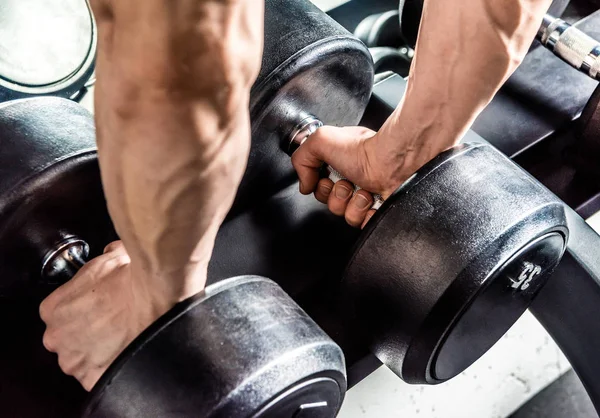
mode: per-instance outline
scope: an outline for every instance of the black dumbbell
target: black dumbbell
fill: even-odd
[[[88,417],[131,417],[170,416],[176,409],[178,416],[229,417],[294,417],[299,416],[334,417],[341,406],[346,388],[344,357],[341,350],[277,284],[261,277],[238,277],[213,284],[200,294],[179,304],[144,331],[115,361],[93,389],[82,415]],[[116,236],[106,209],[96,159],[93,117],[76,103],[57,98],[38,98],[5,103],[0,110],[0,247],[0,303],[49,291],[56,285],[71,278],[85,262],[89,254],[96,255]]]
[[[372,336],[371,347],[378,358],[408,383],[437,384],[452,378],[466,369],[495,344],[523,313],[559,263],[566,248],[568,233],[563,203],[537,181],[488,144],[469,144],[459,146],[440,155],[417,172],[385,202],[376,195],[374,208],[378,209],[356,244],[346,270],[343,284],[360,320]],[[290,155],[313,133],[323,125],[317,118],[311,117],[304,120],[289,136],[286,149]],[[335,182],[343,178],[341,174],[328,167],[329,177]]]
[[[307,0],[283,1],[267,0],[265,14],[265,43],[262,66],[259,76],[252,89],[250,101],[250,111],[252,126],[252,142],[249,162],[234,205],[234,211],[252,204],[261,196],[270,195],[295,182],[294,171],[290,161],[281,159],[278,141],[286,136],[298,123],[298,112],[318,115],[325,124],[339,126],[354,125],[359,122],[369,101],[373,85],[374,77],[372,58],[367,47],[330,17]]]
[[[266,279],[242,278],[209,287],[204,294],[184,302],[160,319],[126,349],[93,390],[84,416],[167,416],[172,407],[190,416],[335,416],[345,393],[345,372],[342,352],[282,290]],[[48,294],[52,286],[70,278],[84,262],[86,253],[91,257],[99,254],[107,243],[117,238],[107,213],[96,158],[93,121],[90,115],[73,103],[55,98],[8,103],[0,114],[0,139],[2,143],[0,170],[0,293],[5,300],[28,296],[32,293]],[[238,207],[255,202],[261,191],[273,191],[294,180],[290,161],[278,159],[280,144],[272,139],[296,125],[296,112],[286,113],[285,108],[291,103],[309,112],[317,112],[328,124],[345,125],[358,123],[368,101],[373,83],[372,62],[368,48],[308,1],[266,1],[264,58],[261,72],[251,92],[252,143],[251,156],[236,203]],[[162,383],[158,387],[150,385],[149,373],[155,374]],[[180,345],[189,336],[189,345]],[[253,300],[260,300],[260,304],[248,304]]]
[[[35,1],[3,0],[3,18],[0,27],[0,48],[2,55],[0,62],[0,101],[4,101],[35,96],[50,95],[69,98],[81,91],[92,75],[94,70],[97,40],[97,32],[93,16],[87,1],[75,0]]]
[[[372,348],[381,360],[408,382],[437,383],[449,379],[472,363],[496,342],[524,311],[562,257],[568,236],[563,204],[543,186],[490,146],[472,146],[442,155],[424,168],[387,201],[372,220],[359,241],[346,271],[344,284],[361,320],[372,333]],[[301,11],[312,11],[310,26],[303,29],[314,35],[315,28],[321,28],[324,40],[310,45],[298,44],[294,56],[282,65],[269,65],[269,72],[253,89],[255,96],[252,117],[253,140],[248,177],[259,171],[271,175],[264,183],[294,175],[289,159],[282,151],[290,154],[311,134],[324,124],[341,126],[346,120],[338,112],[342,109],[350,115],[362,115],[373,75],[371,60],[364,59],[365,50],[322,13],[300,1],[291,3],[276,16],[283,20],[302,15]],[[473,321],[473,315],[472,305],[483,321]],[[453,365],[448,364],[447,353],[452,353]],[[330,39],[334,32],[343,42]],[[268,80],[277,80],[275,89]]]
[[[375,47],[369,49],[373,59],[375,75],[378,75],[390,71],[403,77],[407,77],[409,74],[411,64],[414,51],[406,47],[397,49],[388,47]]]
[[[355,29],[354,35],[370,48],[375,47],[384,47],[399,48],[404,45],[401,35],[399,14],[398,10],[392,10],[382,13],[371,15],[364,19]]]

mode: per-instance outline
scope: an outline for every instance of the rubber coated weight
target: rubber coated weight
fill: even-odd
[[[324,124],[338,126],[354,125],[359,122],[370,97],[374,77],[372,59],[366,46],[308,0],[267,0],[265,16],[265,42],[261,72],[251,92],[250,108],[252,127],[252,142],[248,167],[240,187],[236,203],[253,204],[259,195],[269,194],[295,182],[294,170],[289,159],[283,158],[279,141],[309,114],[318,114]]]
[[[134,341],[113,364],[93,389],[84,417],[164,417],[176,415],[183,417],[229,418],[260,417],[335,417],[342,403],[346,387],[344,358],[341,350],[279,286],[270,280],[258,277],[240,277],[220,282],[207,288],[203,293],[181,303],[156,322]]]
[[[101,253],[105,245],[116,238],[107,210],[101,184],[95,146],[95,129],[92,115],[76,103],[61,98],[34,98],[0,104],[0,297],[10,297],[39,290],[41,266],[44,255],[57,243],[71,236],[79,236],[86,240],[91,247],[92,255]]]
[[[354,32],[355,36],[369,47],[391,47],[398,48],[403,45],[403,41],[401,37],[399,22],[399,14],[397,10],[393,10],[388,12],[371,15],[366,18],[359,24]]]
[[[278,285],[266,279],[254,277],[243,277],[220,282],[209,287],[201,294],[178,305],[152,325],[127,348],[97,384],[85,408],[84,417],[138,417],[171,416],[175,409],[178,416],[201,417],[296,417],[306,414],[316,417],[334,417],[341,406],[346,388],[344,357],[342,351]],[[36,297],[41,293],[45,296],[53,287],[47,286],[38,291],[44,256],[67,238],[78,237],[88,241],[95,255],[116,237],[104,201],[96,156],[93,117],[80,106],[68,100],[56,98],[37,98],[4,103],[0,108],[0,228],[0,307],[5,312],[10,300],[35,301],[31,311],[37,314]],[[28,327],[32,325],[18,317],[10,319]],[[5,332],[6,342],[12,341],[13,335]],[[49,371],[38,368],[35,372],[41,374]],[[41,333],[35,342],[41,346]],[[6,405],[11,411],[18,407]]]
[[[372,336],[372,349],[379,359],[407,382],[434,384],[445,381],[461,373],[497,342],[527,308],[559,262],[566,247],[568,232],[563,204],[553,194],[490,145],[462,145],[441,155],[425,166],[393,195],[374,216],[359,240],[345,274],[344,282],[360,317]]]
[[[0,101],[43,95],[51,95],[69,98],[82,89],[94,71],[97,35],[94,19],[87,0],[3,0],[0,25],[0,50],[2,54],[0,61]]]
[[[409,73],[411,64],[411,59],[408,53],[408,49],[401,50],[387,47],[378,47],[374,48],[370,48],[370,52],[373,58],[374,64],[374,69],[376,74],[379,74],[390,71],[403,77],[407,77]]]

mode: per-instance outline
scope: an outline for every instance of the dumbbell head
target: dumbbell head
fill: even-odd
[[[371,15],[364,19],[357,27],[354,32],[355,36],[370,48],[375,47],[387,47],[398,48],[403,45],[399,24],[399,14],[398,10],[392,10],[387,12]]]
[[[548,279],[565,251],[568,233],[563,204],[554,195],[491,146],[480,144],[459,146],[438,156],[404,184],[378,211],[364,230],[345,273],[344,282],[360,317],[370,331],[372,349],[379,359],[407,382],[435,384],[448,380],[462,372],[495,344],[522,314]]]
[[[69,98],[82,89],[94,71],[97,35],[94,19],[87,1],[77,0],[36,0],[32,1],[12,0],[3,0],[2,7],[3,18],[0,27],[0,48],[2,55],[0,62],[0,101],[5,101],[34,96],[51,95]]]
[[[94,388],[83,417],[127,417],[172,416],[174,410],[179,416],[216,418],[241,417],[288,418],[305,417],[327,418],[336,416],[343,400],[346,387],[344,358],[340,348],[272,281],[257,277],[241,277],[224,281],[211,286],[201,294],[179,304],[140,335],[117,359]]]
[[[252,126],[252,142],[248,167],[240,187],[237,201],[255,201],[257,194],[272,192],[274,188],[293,183],[294,171],[289,159],[281,158],[280,140],[288,136],[291,130],[308,115],[317,115],[325,124],[337,126],[353,125],[358,123],[370,98],[374,77],[372,59],[366,46],[308,0],[267,0],[265,15],[265,41],[262,68],[256,82],[251,91],[250,110]]]
[[[84,416],[94,417],[117,416],[123,417],[168,416],[176,409],[181,416],[226,417],[334,417],[341,406],[346,388],[344,357],[342,351],[278,285],[269,280],[256,277],[241,277],[214,284],[198,295],[179,304],[153,324],[128,347],[113,364],[95,387],[85,407]],[[0,155],[0,299],[28,295],[43,281],[65,282],[85,263],[88,250],[95,254],[116,237],[106,210],[96,158],[93,117],[80,106],[64,99],[40,98],[7,103],[0,108],[0,143],[3,151]],[[52,288],[45,286],[43,290],[47,294]],[[37,340],[41,346],[41,334]]]
[[[90,246],[92,256],[101,253],[105,245],[116,237],[107,211],[101,184],[95,148],[95,130],[92,116],[80,106],[68,100],[55,98],[39,98],[7,102],[0,107],[0,227],[0,296],[7,297],[40,289],[37,285],[59,284],[65,277],[60,277],[63,268],[69,267],[60,263],[62,257],[77,263],[76,257],[84,258]],[[42,268],[46,274],[42,280]]]

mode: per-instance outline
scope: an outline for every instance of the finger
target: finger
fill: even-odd
[[[92,390],[103,374],[103,370],[99,369],[93,369],[89,371],[82,377],[77,377],[77,379],[86,391],[89,392]]]
[[[113,252],[121,251],[125,251],[125,249],[122,241],[114,241],[107,245],[104,249],[103,253],[105,254]]]
[[[365,220],[368,212],[373,205],[373,198],[371,194],[364,190],[360,190],[354,194],[347,207],[345,214],[346,222],[353,227],[357,228],[361,226]]]
[[[54,311],[55,304],[53,303],[53,299],[50,298],[51,294],[50,296],[43,300],[39,307],[39,315],[43,322],[47,324],[50,319],[53,309]]]
[[[58,356],[58,363],[60,367],[64,374],[75,377],[80,374],[84,368],[84,358],[83,354],[77,354],[70,352],[66,354],[62,354]]]
[[[47,331],[45,332],[44,332],[42,341],[45,349],[50,352],[55,352],[56,350],[55,338],[52,336],[54,335]]]
[[[324,178],[319,181],[317,188],[315,192],[315,197],[318,201],[322,203],[327,204],[329,198],[333,189],[334,185],[333,181],[327,178]]]
[[[354,187],[351,183],[346,180],[342,180],[335,184],[329,198],[328,203],[329,210],[334,214],[338,216],[344,216],[349,202],[351,199],[354,191]]]
[[[300,182],[300,192],[306,195],[315,192],[319,179],[319,172],[323,164],[327,159],[327,155],[333,151],[337,142],[334,138],[340,135],[341,128],[325,126],[319,129],[306,140],[292,156],[292,163],[298,175]]]
[[[372,209],[368,211],[364,221],[361,227],[361,229],[364,229],[367,225],[373,216],[376,212],[377,211]]]

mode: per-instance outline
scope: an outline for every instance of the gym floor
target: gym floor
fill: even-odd
[[[580,383],[570,370],[570,365],[558,347],[540,324],[531,314],[527,313],[503,338],[498,344],[466,372],[448,383],[435,387],[411,386],[404,383],[384,366],[348,392],[340,417],[345,418],[373,417],[384,418],[400,417],[407,418],[504,418],[512,415],[537,394],[542,392],[543,403],[559,402],[551,415],[558,417],[573,416],[579,418],[597,416],[590,406],[587,398],[580,399],[562,386],[550,385],[558,379],[569,388],[579,388]],[[516,413],[513,418],[549,417],[548,412],[540,413],[534,401]],[[348,2],[347,0],[312,0],[316,5],[326,11]],[[588,220],[596,230],[600,232],[600,215]],[[561,408],[565,403],[578,404],[567,411]]]

